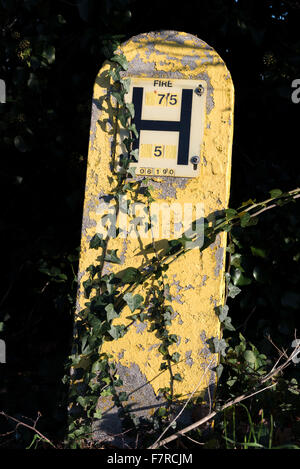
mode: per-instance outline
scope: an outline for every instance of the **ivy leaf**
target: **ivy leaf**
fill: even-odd
[[[140,280],[142,276],[140,272],[137,268],[131,267],[126,268],[121,274],[119,272],[119,277],[121,280],[122,284],[127,284],[138,283]]]
[[[252,283],[252,280],[243,274],[241,270],[240,269],[236,269],[233,276],[233,282],[235,286],[243,286],[248,285]]]
[[[141,307],[142,303],[143,303],[144,299],[141,295],[137,294],[133,296],[131,293],[126,293],[123,298],[129,307],[132,313],[133,312],[138,308]]]
[[[103,367],[103,363],[101,361],[98,361],[94,362],[91,369],[92,373],[100,373],[98,372],[102,371]]]
[[[89,298],[93,284],[91,279],[89,279],[85,281],[84,280],[83,285],[85,298]]]
[[[173,377],[173,379],[177,381],[182,382],[183,380],[182,376],[178,373],[176,373]]]
[[[123,90],[126,95],[129,92],[131,80],[129,79],[121,79],[120,81],[123,87]]]
[[[97,419],[101,419],[102,417],[102,413],[100,409],[97,409],[95,413],[93,414],[93,418]]]
[[[162,362],[159,369],[161,371],[168,369],[167,363],[166,362]]]
[[[124,392],[120,392],[118,396],[120,402],[122,402],[126,400],[128,400],[128,395],[127,393],[123,391]]]
[[[89,245],[91,249],[98,249],[99,247],[103,248],[105,246],[105,242],[102,235],[98,233],[96,233],[92,238],[90,241],[90,245]]]
[[[300,358],[299,353],[300,355],[300,350],[296,353],[295,354],[292,359],[293,363],[297,364],[298,363],[300,362]],[[299,348],[300,343],[300,339],[296,339],[292,342],[291,346],[296,349],[298,346]]]
[[[132,168],[128,168],[127,173],[128,174],[134,178],[136,177],[136,167],[130,167]]]
[[[113,68],[109,70],[108,74],[112,77],[113,81],[117,82],[120,81],[120,72],[118,68],[113,69]]]
[[[111,326],[111,327],[108,331],[112,338],[116,340],[124,336],[126,332],[125,327],[124,325],[119,325],[115,326]]]
[[[227,342],[223,339],[221,338],[220,340],[218,337],[214,337],[209,339],[208,338],[207,342],[209,346],[211,352],[216,353],[221,353],[224,357],[226,356],[226,352],[225,352],[228,346]]]
[[[225,210],[226,219],[229,220],[237,216],[238,214],[236,210],[234,209],[230,209],[230,208]]]
[[[228,287],[228,296],[232,298],[235,298],[241,291],[241,289],[234,285],[230,283]]]
[[[178,352],[174,352],[176,353],[173,353],[171,357],[171,361],[175,363],[179,363],[178,362],[180,358],[180,354]]]
[[[119,317],[119,315],[115,310],[113,304],[110,304],[105,307],[105,311],[107,312],[107,321],[109,322],[113,320],[115,318]]]
[[[250,247],[252,248],[250,248],[253,255],[254,256],[258,257],[265,258],[267,257],[266,250],[252,246]]]
[[[248,363],[251,368],[255,369],[257,358],[256,360],[256,356],[254,352],[250,350],[246,350],[244,353],[244,358],[247,363]]]
[[[135,124],[132,124],[128,126],[127,129],[132,132],[133,132],[136,138],[140,137],[139,136],[138,132],[136,128]]]
[[[52,64],[55,60],[55,47],[50,45],[47,45],[44,49],[42,53],[42,57],[49,63],[47,64]]]
[[[224,328],[227,330],[231,331],[235,331],[235,327],[233,326],[231,322],[231,318],[230,317],[226,317],[224,321],[223,322]]]
[[[279,197],[284,193],[279,189],[274,189],[269,192],[271,197],[271,198],[275,198]]]
[[[215,311],[219,318],[220,322],[223,322],[227,316],[229,309],[230,308],[226,305],[222,306],[220,306],[215,308]]]
[[[223,367],[224,368],[222,364],[220,363],[215,369],[217,377],[218,378],[220,378],[223,371]]]
[[[241,216],[240,221],[241,227],[245,227],[248,226],[249,223],[251,218],[250,214],[247,211],[245,214]]]
[[[134,104],[132,103],[128,103],[127,102],[126,107],[128,110],[130,114],[131,118],[134,118],[135,112],[134,108]]]
[[[77,402],[85,409],[88,403],[85,397],[83,396],[78,396],[77,398]]]
[[[127,119],[128,121],[129,116],[125,109],[123,107],[119,110],[118,114],[118,118],[120,121],[123,127],[126,128],[127,124]]]
[[[117,254],[118,249],[114,250],[111,250],[106,253],[104,260],[107,262],[118,264],[121,264],[121,260],[118,258],[116,252]]]
[[[116,91],[112,91],[111,93],[113,97],[117,100],[117,102],[121,107],[123,104],[124,96],[122,92]]]
[[[160,407],[158,411],[158,416],[161,417],[165,417],[163,416],[167,415],[167,409],[164,407]]]
[[[162,355],[166,355],[168,352],[168,350],[166,346],[162,344],[161,344],[158,349],[158,352],[162,354]]]
[[[123,69],[123,70],[127,70],[128,68],[128,62],[124,54],[115,54],[111,59],[111,61],[118,63]]]
[[[147,314],[142,312],[139,314],[139,318],[141,322],[145,322],[143,321],[147,318]]]
[[[134,160],[138,160],[139,153],[139,149],[134,149],[136,150],[131,150],[130,153],[131,160],[136,159]]]
[[[170,341],[171,342],[176,343],[178,340],[178,336],[175,334],[170,334],[168,337]]]

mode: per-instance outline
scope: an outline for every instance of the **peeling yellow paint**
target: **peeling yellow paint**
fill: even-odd
[[[155,197],[168,203],[204,203],[205,216],[227,207],[229,197],[231,166],[231,151],[233,132],[233,113],[234,93],[231,77],[223,61],[213,49],[198,38],[182,32],[163,31],[133,37],[119,48],[130,63],[126,76],[192,79],[206,80],[208,88],[204,131],[199,177],[178,181],[156,178]],[[173,367],[173,373],[181,373],[183,381],[174,383],[174,392],[182,394],[184,399],[198,386],[197,396],[206,389],[210,380],[214,379],[209,371],[198,385],[206,367],[212,368],[216,363],[216,358],[209,353],[205,340],[220,335],[219,321],[213,309],[222,303],[224,292],[224,261],[227,235],[221,233],[214,244],[201,253],[196,248],[172,263],[167,273],[166,281],[171,287],[170,292],[174,299],[172,305],[176,313],[169,331],[180,336],[180,343],[172,346],[171,352],[179,351],[181,361]],[[87,277],[85,273],[87,267],[95,262],[100,252],[88,248],[89,240],[95,233],[100,217],[97,211],[100,196],[111,193],[112,184],[110,164],[112,160],[114,129],[112,123],[113,110],[106,97],[109,80],[107,75],[108,63],[99,71],[94,88],[93,106],[86,185],[80,261],[80,282],[77,311],[83,310],[85,302],[82,283]],[[161,356],[157,351],[160,341],[152,334],[134,324],[123,338],[106,343],[102,350],[112,354],[116,362],[128,368],[135,363],[155,392],[160,388],[169,386],[170,377],[168,371],[160,373]],[[121,266],[105,265],[106,271],[118,271],[130,267],[145,267],[152,257],[144,248],[151,240],[145,240],[142,249],[138,240],[130,238],[124,239],[116,238],[109,241],[109,249],[117,249],[124,261]],[[130,320],[125,318],[131,314],[127,306],[114,324],[129,324]],[[147,285],[134,291],[145,296],[150,285],[150,280]],[[157,245],[167,245],[159,240]]]

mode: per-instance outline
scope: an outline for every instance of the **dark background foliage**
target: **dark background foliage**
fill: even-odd
[[[231,198],[230,206],[235,207],[245,200],[267,198],[269,190],[279,187],[284,190],[298,188],[300,180],[298,148],[299,105],[291,103],[292,81],[300,76],[300,2],[284,0],[194,0],[182,2],[123,0],[0,0],[0,78],[6,81],[8,103],[0,105],[1,158],[0,179],[2,194],[1,231],[0,335],[7,343],[7,364],[1,364],[0,409],[18,418],[36,417],[38,411],[42,413],[39,428],[57,441],[62,438],[66,421],[65,390],[61,382],[72,335],[73,310],[76,294],[76,281],[93,86],[96,75],[104,60],[111,52],[111,43],[125,40],[136,34],[163,29],[185,31],[196,35],[215,48],[225,61],[232,75],[236,94]],[[232,269],[236,285],[243,287],[243,292],[232,304],[233,323],[265,352],[272,355],[274,347],[264,338],[269,333],[278,345],[287,347],[292,340],[300,305],[299,280],[300,246],[300,218],[297,203],[266,214],[257,226],[234,233],[240,244]],[[7,444],[23,446],[32,440],[20,429]],[[1,430],[7,431],[6,422],[1,418]]]

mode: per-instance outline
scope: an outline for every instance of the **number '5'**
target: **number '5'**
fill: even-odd
[[[177,95],[171,95],[170,99],[169,101],[170,105],[176,105],[177,103]]]
[[[162,146],[155,146],[154,151],[154,156],[156,157],[160,157],[162,154]]]

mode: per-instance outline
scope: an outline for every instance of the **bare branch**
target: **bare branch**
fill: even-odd
[[[16,428],[17,429],[20,425],[25,427],[31,430],[37,434],[41,439],[45,441],[56,449],[57,449],[55,446],[48,438],[35,428],[35,426],[37,422],[41,415],[39,412],[36,420],[34,421],[34,425],[32,426],[25,423],[11,416],[7,415],[4,411],[0,411],[0,415],[4,416],[4,417],[13,421],[17,423]]]
[[[147,449],[155,449],[168,443],[174,440],[188,432],[202,425],[213,418],[218,414],[224,411],[225,409],[267,390],[275,386],[277,382],[273,382],[273,383],[260,389],[256,390],[255,388],[247,393],[243,394],[228,402],[223,405],[218,411],[214,411],[210,413],[205,417],[201,419],[161,441],[158,440],[151,446]],[[300,344],[298,344],[282,365],[278,366],[279,367],[274,366],[271,371],[261,378],[255,387],[260,386],[267,381],[268,381],[281,372],[290,364],[293,359],[300,351]]]

